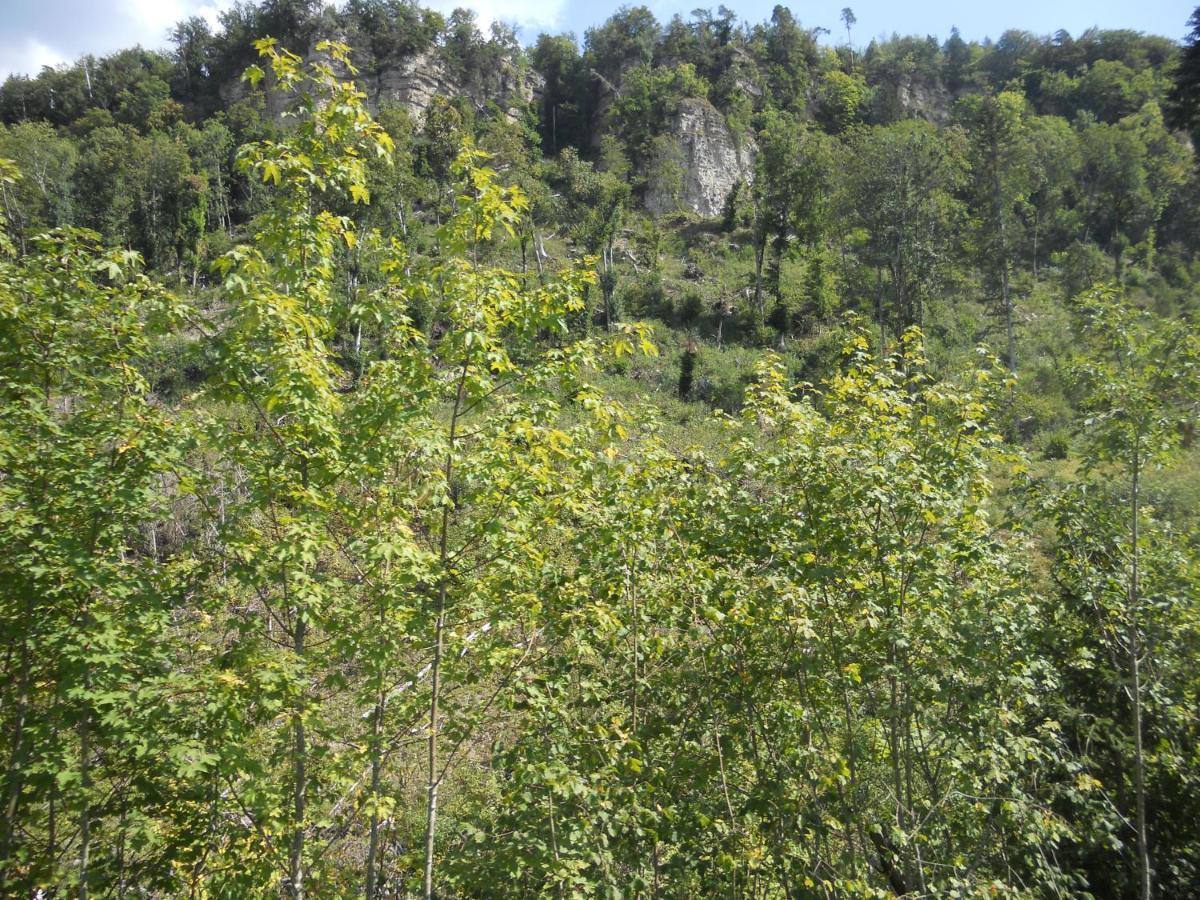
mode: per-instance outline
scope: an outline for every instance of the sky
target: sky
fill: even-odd
[[[1005,4],[948,0],[817,0],[794,0],[788,4],[804,26],[829,28],[837,39],[844,39],[839,11],[849,3],[858,19],[851,38],[856,46],[866,45],[872,37],[897,33],[947,37],[953,26],[967,39],[995,38],[1010,27],[1047,35],[1064,28],[1075,35],[1089,27],[1129,28],[1181,40],[1195,3],[1166,0],[1057,0],[1009,0]],[[156,49],[167,45],[166,34],[175,22],[196,14],[216,23],[219,12],[233,0],[0,0],[0,79],[14,72],[34,74],[44,66],[69,62],[86,53],[101,55],[137,44]],[[571,31],[581,38],[587,28],[600,23],[618,7],[622,0],[433,0],[424,4],[448,13],[455,6],[473,7],[484,25],[497,19],[517,26],[523,39],[531,42],[540,31]],[[776,0],[724,0],[743,19],[752,23],[767,19]],[[677,12],[685,16],[702,3],[697,0],[641,0],[664,22]]]

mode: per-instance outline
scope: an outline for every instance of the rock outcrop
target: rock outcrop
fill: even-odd
[[[460,79],[440,57],[435,49],[400,60],[377,65],[375,76],[364,79],[364,85],[368,90],[368,105],[374,109],[384,104],[395,103],[405,106],[418,122],[437,96],[455,97],[464,95],[470,98],[476,108],[481,110],[493,102],[512,120],[521,117],[524,108],[539,95],[542,85],[541,77],[508,61],[492,74],[493,83],[487,86]]]
[[[369,105],[376,110],[382,105],[391,103],[404,106],[415,119],[420,120],[436,96],[457,96],[460,92],[460,86],[434,49],[399,60],[379,65],[375,73],[362,78],[363,86],[367,91]]]
[[[893,84],[877,87],[874,118],[885,123],[908,118],[920,118],[939,125],[945,125],[950,121],[954,102],[957,98],[940,81],[923,78],[911,74],[898,79]]]
[[[681,102],[667,133],[670,140],[654,163],[645,201],[648,210],[658,214],[687,210],[705,217],[719,216],[723,211],[726,201],[737,182],[749,183],[753,176],[756,148],[750,135],[737,135],[731,130],[722,113],[704,99],[689,98]]]
[[[436,96],[468,97],[478,111],[493,103],[514,121],[522,115],[525,108],[539,96],[543,83],[540,76],[510,61],[506,62],[494,73],[489,73],[488,85],[458,76],[435,49],[402,58],[375,62],[356,48],[354,55],[359,72],[355,79],[366,94],[366,105],[374,114],[382,105],[397,104],[405,107],[417,123],[421,121]],[[264,114],[278,120],[290,106],[292,98],[272,89],[272,76],[268,70],[265,83],[267,87]],[[245,96],[250,88],[239,80],[222,86],[221,95],[226,105]],[[310,61],[328,57],[316,48],[315,38],[305,60]]]

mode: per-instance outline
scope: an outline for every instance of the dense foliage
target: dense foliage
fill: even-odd
[[[853,11],[842,11],[847,43],[832,47],[783,8],[753,27],[725,8],[660,25],[646,8],[624,8],[583,40],[545,34],[526,52],[503,26],[484,39],[463,10],[445,18],[403,0],[353,0],[337,10],[306,0],[271,0],[177,26],[171,56],[136,49],[8,81],[0,89],[0,888],[3,896],[576,897],[1190,896],[1200,879],[1200,462],[1194,436],[1200,405],[1200,179],[1185,129],[1196,129],[1195,48],[1132,32],[1004,36],[990,44],[897,37],[855,48]],[[641,203],[684,165],[673,121],[683,102],[713,109],[754,156],[754,179],[733,185],[721,218],[648,214]],[[417,109],[372,101],[372,85],[415,58],[463,88]],[[545,81],[532,98],[518,88],[531,68]]]

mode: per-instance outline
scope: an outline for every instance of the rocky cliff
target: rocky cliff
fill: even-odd
[[[368,104],[376,109],[387,102],[404,105],[418,122],[437,96],[468,96],[477,109],[483,110],[489,103],[495,103],[511,120],[519,118],[527,106],[540,94],[543,82],[540,76],[510,61],[506,62],[483,83],[456,75],[434,49],[394,62],[385,62],[375,67],[375,74],[362,79],[368,94]]]
[[[723,114],[705,100],[690,98],[681,102],[667,133],[670,139],[655,161],[646,197],[647,210],[659,214],[687,210],[706,217],[720,216],[735,184],[740,181],[748,183],[752,180],[756,150],[753,140],[749,135],[736,135],[730,128]]]
[[[734,134],[723,114],[705,99],[686,98],[666,124],[658,158],[652,161],[645,201],[648,211],[658,214],[689,211],[708,218],[721,215],[732,190],[738,182],[749,183],[753,177],[756,149],[752,136]],[[419,124],[436,97],[467,97],[479,111],[493,104],[515,122],[540,96],[545,80],[516,60],[506,60],[493,70],[473,77],[460,72],[435,48],[398,59],[376,60],[358,46],[353,50],[358,82],[373,113],[386,104],[403,105]],[[292,98],[270,88],[272,78],[267,72],[264,114],[277,119],[290,107]],[[250,89],[243,81],[224,84],[220,93],[226,105],[245,96]],[[310,62],[326,56],[316,49],[315,37],[305,58]],[[346,35],[331,35],[331,39],[346,41]]]
[[[907,118],[920,118],[939,125],[949,124],[954,103],[965,91],[955,95],[938,80],[908,74],[888,83],[876,87],[874,117],[881,122],[892,122]]]
[[[367,107],[375,113],[382,105],[397,104],[405,107],[419,123],[436,96],[467,97],[479,111],[494,103],[512,120],[519,118],[526,107],[540,95],[543,82],[540,76],[511,61],[506,61],[485,80],[462,77],[443,59],[436,48],[403,58],[378,61],[365,57],[356,49],[354,54],[359,86],[366,94]],[[266,96],[266,114],[277,119],[290,107],[291,97],[269,90]],[[222,86],[221,95],[226,104],[245,96],[249,89],[241,80]],[[305,57],[308,62],[326,57],[315,48],[316,38]],[[272,81],[267,73],[267,86]],[[333,36],[334,41],[345,37]]]

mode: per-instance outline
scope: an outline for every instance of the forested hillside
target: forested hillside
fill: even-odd
[[[1190,897],[1200,891],[1200,250],[1200,7],[1185,43],[1130,31],[863,40],[849,8],[837,34],[804,25],[783,6],[756,24],[723,7],[660,23],[646,7],[625,7],[582,37],[543,35],[527,48],[503,25],[483,36],[469,11],[445,17],[403,0],[273,0],[178,24],[166,54],[136,48],[5,81],[0,96],[0,897]]]

